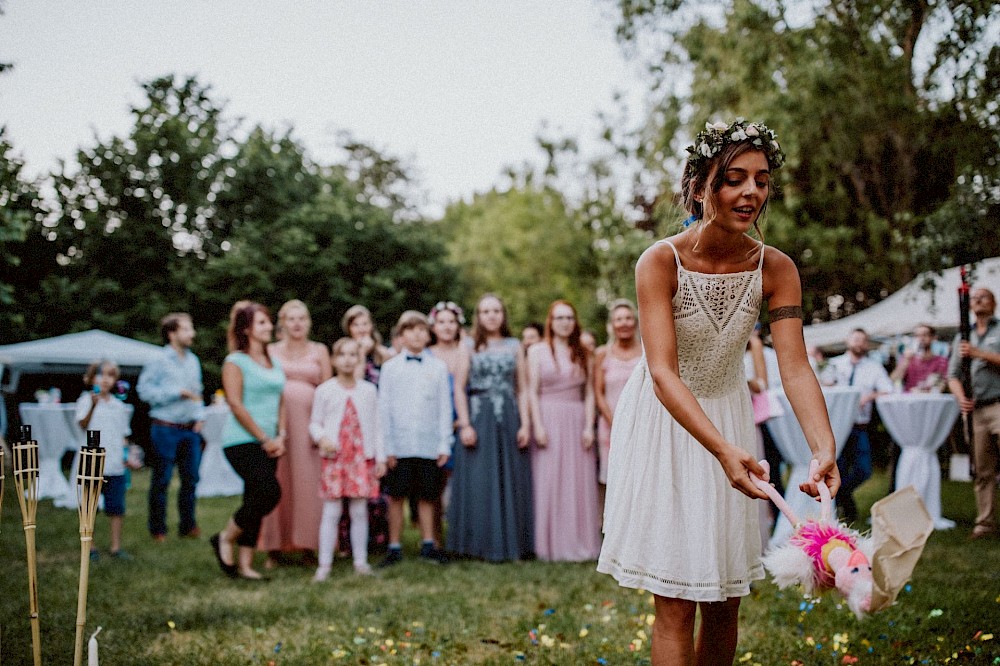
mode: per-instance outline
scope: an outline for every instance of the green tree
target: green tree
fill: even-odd
[[[568,206],[563,195],[552,187],[536,185],[528,175],[505,192],[497,189],[474,196],[470,202],[456,202],[448,207],[440,224],[447,241],[451,262],[457,266],[465,289],[465,298],[470,306],[485,292],[495,292],[505,300],[512,325],[520,326],[531,320],[544,319],[549,303],[558,298],[566,298],[576,305],[587,324],[594,325],[593,317],[585,317],[592,311],[595,289],[594,266],[589,235],[578,226],[579,219]]]
[[[210,258],[194,281],[196,297],[193,308],[203,320],[214,324],[203,329],[200,342],[207,358],[220,360],[225,346],[224,334],[230,306],[244,297],[262,302],[275,310],[285,301],[296,297],[310,307],[314,338],[328,344],[342,335],[340,323],[343,313],[354,303],[364,303],[372,312],[377,328],[386,335],[404,310],[413,308],[426,313],[437,300],[457,298],[457,271],[447,263],[447,251],[434,228],[424,224],[396,224],[387,210],[359,200],[357,188],[346,180],[329,177],[322,193],[309,203],[288,212],[272,223],[243,225],[231,236],[231,246],[226,252]]]
[[[323,170],[308,158],[304,146],[293,137],[290,129],[278,134],[256,125],[245,139],[239,142],[235,156],[225,164],[220,181],[206,197],[214,207],[215,228],[206,232],[209,237],[210,256],[220,255],[229,247],[228,240],[235,231],[246,225],[271,225],[288,212],[314,199],[324,188]]]
[[[40,336],[96,326],[120,333],[155,339],[158,319],[171,310],[191,310],[195,302],[194,284],[209,258],[224,255],[231,245],[229,238],[244,226],[272,227],[281,216],[316,197],[323,188],[323,176],[288,130],[278,134],[256,126],[241,140],[234,139],[239,125],[224,118],[223,105],[212,97],[210,88],[191,78],[162,77],[143,85],[146,101],[133,109],[135,125],[125,137],[115,137],[79,151],[74,164],[64,165],[53,177],[57,199],[57,213],[35,226],[48,242],[34,265],[39,277],[33,300],[26,309],[31,331]]]
[[[74,330],[95,325],[117,332],[155,332],[157,319],[165,312],[185,306],[188,297],[185,286],[207,256],[220,250],[220,241],[231,228],[230,221],[218,218],[214,199],[224,188],[228,162],[222,147],[235,148],[222,117],[222,107],[210,95],[210,90],[193,79],[177,81],[171,76],[144,83],[145,103],[132,109],[135,125],[125,138],[115,137],[79,151],[74,165],[64,165],[53,177],[59,213],[46,229],[57,254],[59,269],[49,274],[42,289],[58,303],[58,321],[38,321],[36,331]]]
[[[26,180],[22,173],[24,163],[16,154],[6,135],[5,128],[0,127],[0,265],[3,277],[0,281],[0,344],[21,341],[27,334],[25,317],[21,303],[26,292],[38,283],[33,269],[32,252],[38,247],[40,239],[33,235],[29,243],[29,230],[44,218],[45,212],[36,184]]]
[[[710,3],[678,0],[619,0],[619,35],[625,43],[649,55],[653,111],[637,135],[620,137],[623,144],[630,138],[646,169],[664,174],[663,189],[679,165],[673,160],[704,120],[740,116],[761,118],[778,131],[789,158],[780,182],[783,194],[772,212],[767,238],[796,258],[801,267],[809,309],[819,318],[845,313],[884,297],[918,272],[959,255],[982,257],[985,246],[933,232],[935,218],[968,225],[968,220],[954,217],[962,173],[973,180],[995,177],[1000,134],[996,100],[1000,78],[1000,49],[994,41],[1000,22],[1000,9],[995,3],[892,0],[881,3],[835,0],[820,3],[731,0],[720,15],[709,15]],[[843,302],[845,307],[830,313],[829,304]],[[985,236],[986,225],[977,227],[975,236]]]
[[[396,222],[413,222],[423,219],[418,207],[425,201],[425,193],[420,188],[411,166],[401,159],[355,138],[351,132],[338,132],[338,139],[344,154],[344,159],[328,168],[334,176],[346,179],[354,185],[363,201],[388,211]]]

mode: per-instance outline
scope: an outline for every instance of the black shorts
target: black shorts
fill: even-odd
[[[420,458],[402,458],[397,461],[397,465],[381,479],[381,487],[383,492],[393,498],[398,499],[413,496],[420,500],[432,502],[437,500],[440,495],[442,487],[441,479],[442,473],[435,460]]]

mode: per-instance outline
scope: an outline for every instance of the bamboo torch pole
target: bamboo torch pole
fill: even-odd
[[[100,446],[100,431],[88,430],[86,446],[80,449],[79,465],[77,477],[77,490],[79,510],[81,557],[75,644],[74,651],[74,666],[82,666],[84,630],[86,622],[86,612],[89,577],[90,552],[93,539],[93,532],[98,502],[104,481],[105,450]]]
[[[40,632],[38,602],[36,556],[35,540],[38,497],[38,443],[31,438],[31,426],[22,424],[20,440],[13,445],[14,479],[21,511],[26,545],[26,554],[28,571],[30,622],[32,637],[34,666],[41,666]]]

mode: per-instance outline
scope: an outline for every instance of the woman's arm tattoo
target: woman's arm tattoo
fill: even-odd
[[[773,309],[768,312],[770,323],[773,323],[782,319],[794,318],[803,319],[803,310],[801,306],[784,306]]]

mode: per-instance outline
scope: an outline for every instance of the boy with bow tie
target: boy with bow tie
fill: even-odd
[[[392,566],[402,561],[401,541],[403,522],[403,507],[407,496],[417,496],[418,522],[422,539],[421,558],[444,564],[448,560],[434,542],[434,504],[441,493],[441,470],[450,456],[453,431],[453,411],[447,365],[424,350],[430,339],[429,321],[422,313],[410,310],[402,313],[396,328],[402,340],[403,351],[382,365],[379,386],[379,415],[386,448],[388,472],[382,480],[383,491],[390,497],[389,516],[389,552],[379,567]]]

